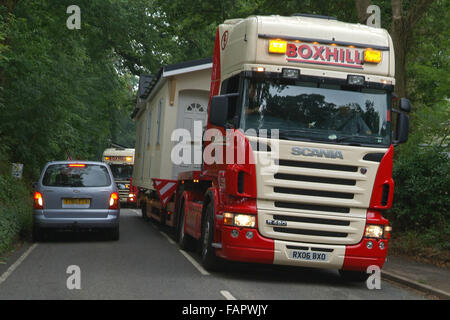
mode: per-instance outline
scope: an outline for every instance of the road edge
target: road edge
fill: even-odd
[[[436,296],[441,299],[450,300],[450,294],[446,292],[428,285],[422,284],[418,282],[394,273],[381,270],[382,277],[389,280],[402,284],[420,291]]]
[[[35,248],[37,247],[38,243],[32,243],[19,257],[19,258],[14,261],[7,269],[6,271],[1,274],[0,275],[0,285],[6,281],[9,277],[22,263]]]

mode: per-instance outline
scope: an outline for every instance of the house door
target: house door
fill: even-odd
[[[173,171],[173,177],[175,180],[180,172],[200,170],[201,168],[202,154],[202,139],[203,131],[206,126],[207,116],[207,112],[209,97],[209,92],[197,90],[180,91],[179,98],[177,128],[183,128],[189,131],[190,135],[189,139],[184,139],[180,142],[176,142],[182,151],[178,154],[184,159],[189,159],[188,163],[183,163],[178,165],[174,164]],[[188,152],[189,156],[183,154],[184,151]]]

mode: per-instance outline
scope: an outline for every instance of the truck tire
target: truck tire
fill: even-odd
[[[187,251],[194,251],[196,246],[195,240],[184,232],[185,222],[185,207],[184,202],[183,202],[180,209],[180,219],[178,229],[178,242],[180,249]]]
[[[369,274],[363,271],[355,271],[343,270],[339,270],[339,273],[342,279],[349,282],[364,282],[368,279],[369,275]]]
[[[119,226],[116,227],[109,230],[108,231],[109,239],[113,241],[118,241],[120,237],[120,231]]]
[[[212,245],[214,240],[214,203],[210,201],[206,209],[206,215],[203,221],[202,225],[201,244],[200,242],[201,252],[201,261],[204,268],[209,271],[217,271],[220,269],[222,262],[215,254],[215,249]]]
[[[147,208],[146,202],[143,202],[140,207],[141,207],[141,210],[142,218],[144,221],[148,221],[149,220],[146,214]]]

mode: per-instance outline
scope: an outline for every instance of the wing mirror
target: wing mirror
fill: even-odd
[[[401,111],[408,113],[411,111],[411,104],[409,100],[405,98],[401,98],[400,101],[400,106],[399,106]]]
[[[411,110],[411,104],[409,100],[405,98],[401,98],[399,104],[400,110],[393,109],[392,111],[397,114],[395,133],[393,144],[396,145],[407,142],[408,138],[409,124],[409,116],[405,113],[409,113]]]
[[[229,119],[229,110],[232,110],[236,103],[238,95],[237,93],[230,94],[220,95],[212,97],[210,106],[209,117],[209,123],[216,126],[222,127],[226,127],[227,123]]]

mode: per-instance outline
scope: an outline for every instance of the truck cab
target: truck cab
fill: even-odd
[[[126,148],[118,146],[109,148],[104,151],[102,156],[103,162],[108,163],[110,167],[116,183],[118,188],[119,198],[121,203],[128,203],[130,192],[130,187],[133,170],[134,162],[134,156],[135,150],[131,148]]]
[[[385,258],[391,229],[382,212],[392,206],[394,183],[392,177],[393,145],[407,140],[409,101],[401,98],[399,111],[393,108],[395,78],[394,53],[393,43],[387,31],[357,24],[344,23],[328,17],[315,17],[298,15],[289,17],[273,16],[256,16],[225,21],[217,30],[212,76],[208,129],[218,129],[226,139],[207,140],[205,149],[215,150],[215,154],[227,154],[227,160],[204,164],[202,175],[212,177],[212,183],[215,223],[213,245],[216,255],[225,259],[340,269],[344,272],[365,272],[371,264],[382,268]],[[393,114],[398,114],[396,132],[392,134]]]

